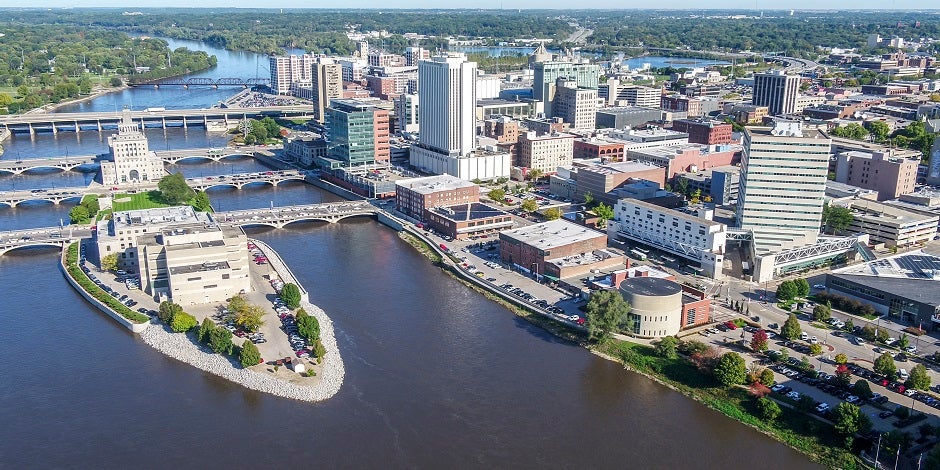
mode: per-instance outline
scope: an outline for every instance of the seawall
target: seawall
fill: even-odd
[[[61,252],[60,256],[59,267],[69,284],[87,301],[95,306],[101,311],[109,316],[121,325],[133,332],[139,334],[146,330],[150,324],[149,322],[145,323],[135,323],[125,318],[103,303],[96,299],[87,292],[78,283],[67,270],[66,258],[68,250],[68,245]]]

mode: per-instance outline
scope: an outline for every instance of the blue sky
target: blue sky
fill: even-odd
[[[650,8],[701,9],[706,2],[710,8],[749,9],[804,9],[823,8],[836,10],[841,9],[869,9],[914,10],[932,7],[940,9],[940,4],[922,0],[831,0],[825,3],[814,0],[715,0],[708,2],[693,0],[659,0],[654,4],[639,1],[607,0],[593,0],[592,2],[575,4],[580,8],[590,7],[615,9],[632,8]],[[466,8],[471,6],[477,8],[503,8],[508,9],[521,8],[525,9],[532,8],[567,9],[574,4],[569,0],[480,0],[473,2],[450,0],[347,0],[340,2],[319,2],[307,0],[273,0],[262,3],[265,8],[339,8]],[[233,7],[239,4],[230,0],[201,0],[196,2],[183,0],[138,0],[131,2],[124,0],[40,0],[27,6],[32,7],[116,7],[128,9],[155,7]],[[0,7],[21,7],[26,6],[20,1],[0,0]],[[243,6],[261,6],[262,4],[247,2]]]

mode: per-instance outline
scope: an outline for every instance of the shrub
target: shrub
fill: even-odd
[[[747,375],[746,365],[744,359],[738,354],[734,352],[728,352],[722,356],[715,367],[714,374],[717,380],[725,386],[730,386],[744,383],[746,379]]]
[[[247,340],[242,345],[239,355],[240,364],[245,368],[258,364],[261,360],[261,356],[259,351],[255,344]]]
[[[762,397],[758,399],[756,404],[759,414],[765,419],[772,422],[782,414],[782,410],[776,402],[770,399]]]
[[[173,315],[170,321],[170,327],[176,332],[186,332],[195,327],[199,324],[195,317],[183,311],[179,311]]]
[[[302,297],[299,287],[293,283],[287,283],[282,288],[280,295],[281,298],[289,309],[293,310],[298,308],[301,301]]]
[[[873,306],[865,303],[836,294],[825,292],[818,292],[815,296],[818,303],[831,305],[833,308],[858,315],[863,316],[872,316],[876,313]]]

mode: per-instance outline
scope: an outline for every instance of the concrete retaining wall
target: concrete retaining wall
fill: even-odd
[[[133,332],[138,334],[147,329],[150,323],[135,323],[125,318],[84,290],[80,284],[71,276],[67,270],[66,258],[67,254],[67,246],[61,252],[59,267],[69,284],[89,302],[123,326]]]
[[[292,283],[298,286],[303,300],[309,302],[309,294],[305,289],[298,281],[296,277],[285,263],[280,257],[278,253],[265,243],[259,240],[253,239],[248,239],[253,243],[266,255],[271,266],[284,283]]]
[[[308,175],[305,179],[305,181],[321,189],[323,189],[346,199],[355,201],[367,199],[362,196],[347,190],[346,189],[328,182],[324,181],[317,177]]]

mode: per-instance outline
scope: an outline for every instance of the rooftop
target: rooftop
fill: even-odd
[[[191,206],[172,206],[174,207],[156,208],[115,212],[112,217],[112,222],[116,230],[127,227],[144,226],[185,222],[190,223],[212,223],[211,219],[207,213],[196,213]]]
[[[913,211],[867,199],[855,199],[850,202],[849,206],[856,218],[863,218],[866,220],[876,220],[881,223],[900,224],[907,224],[921,222],[932,219],[936,222],[937,215],[927,216]]]
[[[468,204],[461,204],[434,208],[433,212],[448,219],[456,221],[468,221],[508,215],[507,213],[497,208],[481,203],[475,202]]]
[[[594,165],[583,167],[578,171],[589,171],[602,174],[608,174],[628,173],[651,170],[654,169],[660,169],[661,167],[648,162],[628,161],[626,162],[616,162],[599,165]]]
[[[421,194],[431,194],[433,193],[478,186],[470,182],[447,174],[433,176],[405,179],[396,181],[396,186],[406,188]]]
[[[675,295],[681,293],[681,286],[677,283],[673,281],[656,277],[636,277],[626,279],[620,284],[619,288],[622,293],[637,296],[643,296],[654,297]]]
[[[907,279],[940,280],[940,258],[922,249],[868,262],[833,271],[833,274],[840,275],[863,276],[876,278],[880,280],[891,279]]]
[[[171,275],[188,274],[199,272],[214,271],[216,270],[229,269],[230,267],[229,263],[225,261],[219,262],[206,262],[199,264],[172,267],[168,268]]]
[[[606,238],[606,234],[560,219],[541,223],[502,232],[500,238],[508,238],[534,247],[539,250],[546,251],[558,247],[603,237]]]

